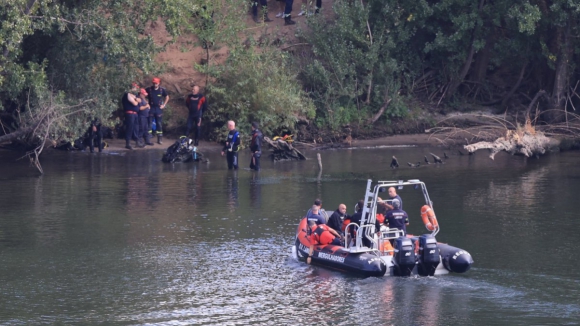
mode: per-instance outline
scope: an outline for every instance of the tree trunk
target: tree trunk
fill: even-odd
[[[568,68],[570,57],[570,47],[569,43],[570,33],[570,22],[563,28],[558,28],[557,37],[557,43],[559,54],[557,59],[554,80],[554,85],[550,102],[552,111],[547,114],[547,120],[551,122],[557,122],[561,120],[563,116],[562,112],[557,112],[564,109],[564,106],[566,102],[566,93],[569,86],[568,84],[569,74]]]
[[[479,53],[478,51],[475,61],[473,72],[473,77],[470,79],[477,83],[482,84],[486,77],[487,71],[493,48],[496,42],[496,33],[492,33],[491,35],[487,37],[485,46]]]
[[[468,73],[472,63],[475,52],[475,46],[474,46],[476,35],[476,31],[478,30],[477,25],[472,32],[471,40],[470,45],[470,49],[462,69],[460,73],[456,79],[451,81],[450,85],[446,93],[448,99],[453,97],[458,88],[463,82]],[[480,3],[478,9],[479,13],[482,10],[485,0],[480,0]]]

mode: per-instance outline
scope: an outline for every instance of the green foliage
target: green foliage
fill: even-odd
[[[297,121],[301,117],[313,118],[314,114],[314,109],[311,103],[302,92],[294,74],[288,66],[288,57],[277,49],[269,47],[258,48],[252,47],[247,48],[239,47],[232,49],[225,65],[220,65],[215,82],[208,86],[208,95],[212,99],[210,111],[208,115],[211,121],[218,124],[231,120],[236,121],[239,130],[249,130],[250,123],[254,121],[259,122],[265,135],[271,135],[281,129],[293,130]]]
[[[228,11],[235,0],[214,1],[206,0],[121,0],[109,1],[89,0],[85,1],[49,0],[7,0],[0,3],[0,109],[0,121],[5,127],[0,139],[11,139],[10,134],[23,130],[30,144],[41,142],[48,135],[55,141],[68,140],[76,137],[85,131],[89,121],[95,117],[106,123],[112,124],[111,114],[119,108],[121,96],[131,82],[142,79],[145,75],[159,73],[159,65],[154,63],[153,58],[160,49],[144,31],[150,24],[162,19],[168,32],[174,37],[197,30],[203,25],[207,38],[213,41],[223,41],[226,34],[231,39],[234,32],[240,30],[241,23],[230,24],[226,27],[206,28],[212,16],[221,19],[226,16],[231,22],[238,11]],[[75,113],[71,114],[64,108],[75,106]],[[26,129],[39,123],[42,128]]]
[[[398,13],[400,19],[392,20],[390,14],[397,14],[399,9],[385,5],[378,10],[372,1],[366,7],[356,1],[352,4],[340,1],[333,5],[337,19],[331,22],[315,17],[308,20],[309,30],[303,31],[302,36],[312,47],[313,57],[297,62],[302,69],[301,79],[317,107],[317,125],[335,129],[352,122],[363,123],[380,110],[387,101],[392,101],[384,115],[388,118],[401,115],[399,93],[402,86],[401,76],[407,63],[396,60],[397,44],[393,42],[392,33],[404,21]],[[409,35],[398,35],[403,39]]]

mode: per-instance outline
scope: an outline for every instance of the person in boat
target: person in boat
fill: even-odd
[[[401,207],[401,202],[397,199],[393,199],[392,203],[393,209],[388,211],[386,214],[384,223],[390,228],[396,228],[403,231],[405,236],[407,234],[406,227],[409,223],[408,215]]]
[[[386,212],[388,211],[388,207],[386,206],[387,202],[382,200],[382,198],[378,196],[377,201],[376,218],[379,224],[380,224],[384,223],[385,217]]]
[[[350,216],[346,213],[347,209],[346,205],[341,203],[338,207],[333,213],[330,217],[327,224],[329,227],[335,230],[340,234],[344,234],[342,230],[343,222],[346,220],[350,219]]]
[[[313,205],[311,209],[309,211],[307,215],[307,219],[309,223],[313,222],[317,225],[326,224],[326,219],[319,214],[320,210],[320,209],[317,205]]]
[[[400,209],[403,209],[403,202],[401,198],[396,192],[396,188],[394,187],[390,187],[388,190],[388,194],[390,198],[389,198],[391,201],[395,199],[398,199],[400,203]],[[393,205],[388,203],[389,202],[385,202],[385,204],[386,208],[390,210],[394,209]]]
[[[324,221],[325,225],[329,219],[327,212],[321,207],[322,203],[322,201],[321,200],[317,198],[314,202],[314,205],[318,207],[318,214],[323,217]],[[309,209],[309,210],[306,215],[308,218],[311,213],[312,213],[312,209]]]
[[[364,206],[365,204],[363,199],[359,200],[356,207],[357,211],[354,215],[351,216],[350,221],[351,223],[355,223],[360,226],[361,225],[362,215]],[[370,240],[365,237],[363,237],[362,242],[363,240],[363,245],[368,247],[372,247],[372,244]],[[379,222],[375,219],[375,231],[376,233],[380,232],[380,226]],[[354,228],[351,228],[351,235],[353,239],[354,239],[356,235],[355,232]]]
[[[309,254],[307,258],[307,263],[310,264],[312,255],[314,250],[314,245],[334,245],[343,246],[342,241],[343,237],[335,230],[331,228],[324,224],[317,225],[315,221],[309,221],[308,225],[311,231],[310,240],[310,245]]]

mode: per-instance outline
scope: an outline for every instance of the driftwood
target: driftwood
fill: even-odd
[[[435,163],[443,163],[442,159],[438,156],[432,153],[429,154],[433,157]]]
[[[523,155],[527,157],[536,156],[536,157],[545,153],[550,146],[551,140],[541,132],[534,129],[531,125],[528,121],[524,127],[517,130],[507,130],[506,135],[497,139],[493,142],[480,142],[473,144],[463,146],[470,154],[480,149],[487,149],[491,151],[490,158],[493,159],[496,154],[501,151],[505,151],[513,155]]]
[[[306,160],[306,157],[302,153],[292,146],[292,144],[283,140],[284,139],[279,139],[274,141],[267,137],[264,137],[264,141],[270,145],[272,152],[270,155],[274,161],[285,160]]]

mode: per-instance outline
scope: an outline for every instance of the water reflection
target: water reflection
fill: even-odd
[[[262,204],[261,202],[262,200],[262,184],[260,176],[260,172],[257,172],[252,174],[250,182],[250,206],[253,208],[257,209],[261,208]]]
[[[226,193],[227,197],[226,204],[228,208],[230,213],[234,213],[239,206],[238,181],[238,170],[227,171],[229,172],[226,175]]]
[[[573,258],[580,221],[575,215],[576,194],[580,191],[580,171],[576,167],[580,155],[552,156],[550,161],[532,160],[527,162],[508,156],[498,156],[494,162],[484,157],[452,156],[444,165],[394,170],[387,167],[393,153],[401,162],[414,161],[433,149],[378,149],[322,152],[324,170],[320,178],[316,161],[277,163],[258,173],[249,170],[227,171],[225,167],[196,164],[162,164],[156,151],[129,153],[125,156],[64,153],[45,164],[46,176],[31,179],[28,174],[1,175],[0,200],[0,325],[70,324],[99,324],[116,325],[225,324],[460,325],[575,323],[580,309],[577,299],[580,284],[577,280],[578,261]],[[357,278],[298,262],[288,257],[297,222],[315,198],[322,198],[329,213],[342,201],[352,210],[354,202],[363,196],[367,178],[378,180],[419,178],[426,181],[443,229],[437,238],[472,252],[477,264],[465,275],[450,275],[433,278]],[[411,225],[424,232],[417,210],[412,210]],[[413,206],[414,189],[404,189],[405,206]]]

